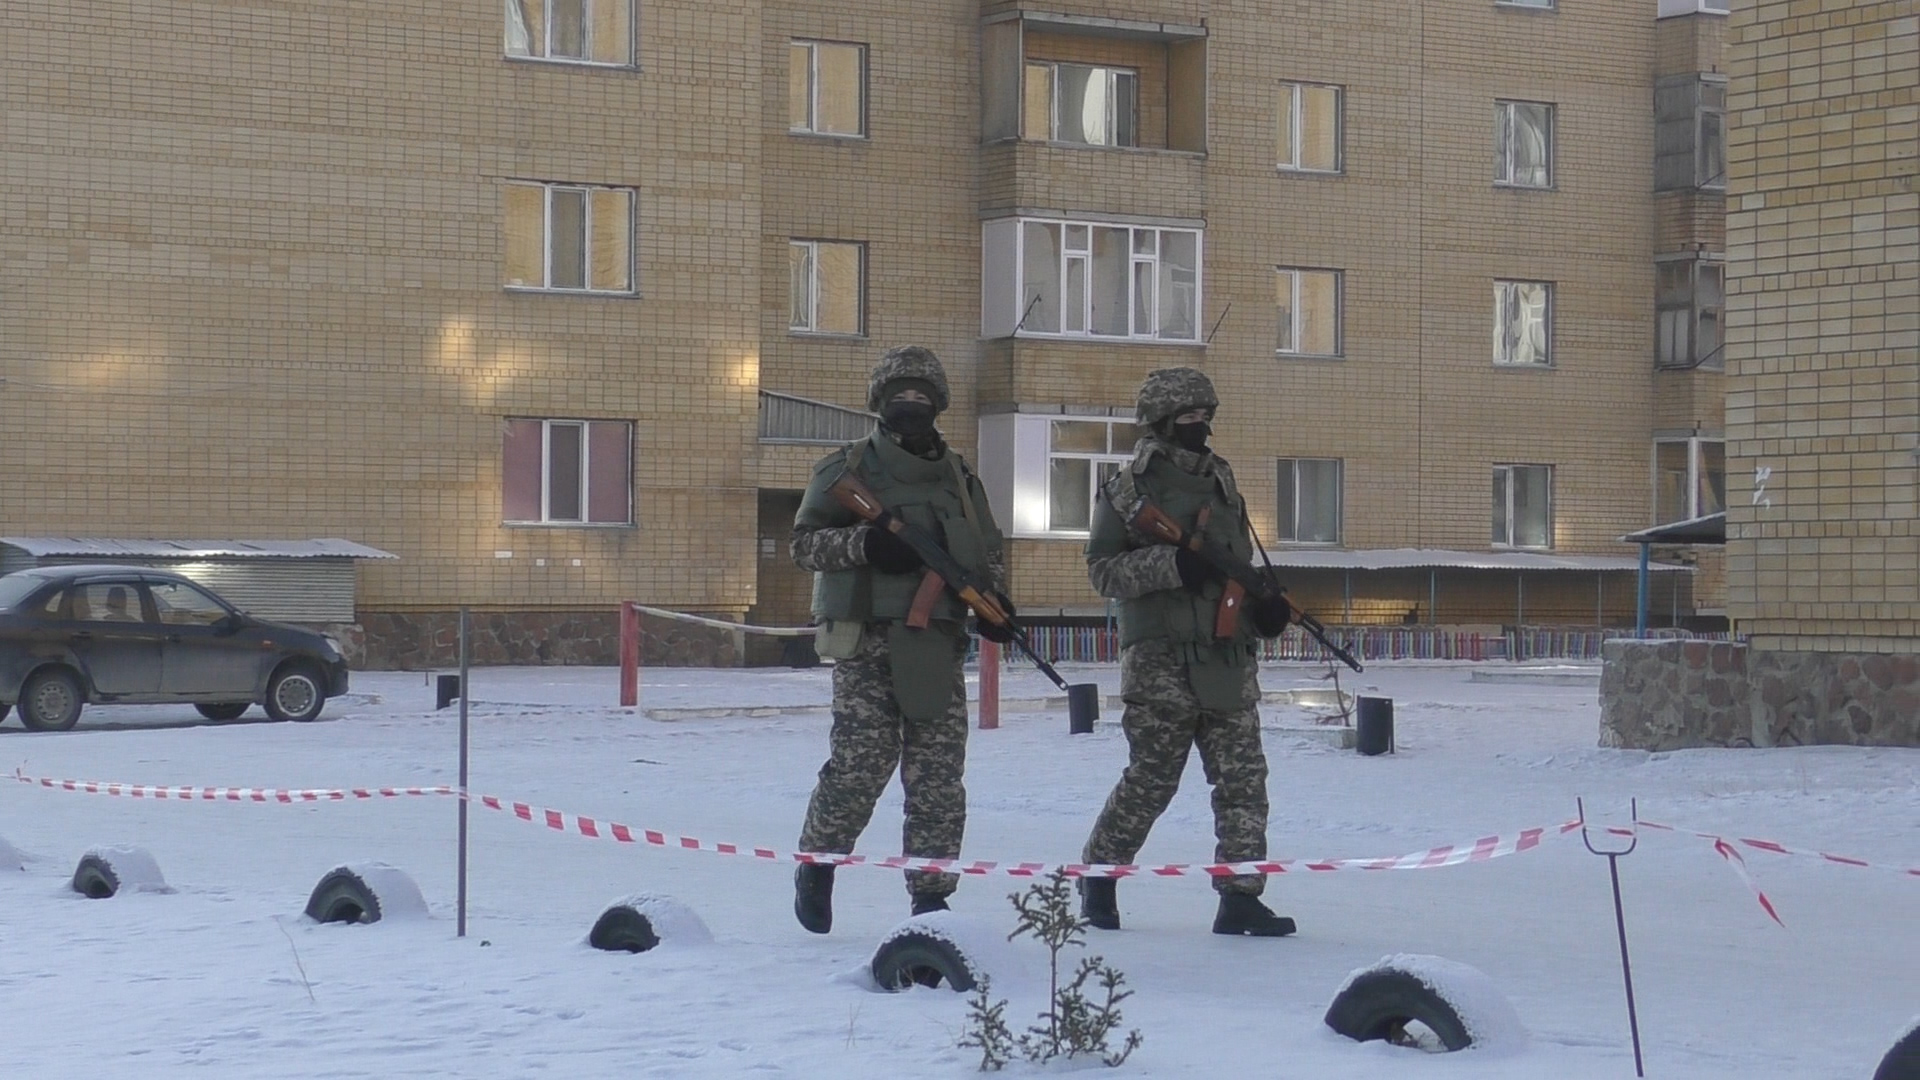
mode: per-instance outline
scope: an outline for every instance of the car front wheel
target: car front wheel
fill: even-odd
[[[218,704],[197,704],[195,707],[200,714],[210,720],[219,721],[226,721],[236,719],[243,715],[250,706],[245,703],[220,703]]]
[[[22,722],[27,728],[37,731],[63,731],[72,729],[77,723],[82,709],[83,697],[79,681],[71,671],[55,668],[36,673],[25,683],[19,704]]]
[[[264,705],[269,716],[276,721],[309,722],[318,716],[325,704],[324,681],[318,670],[310,665],[297,663],[284,666],[275,672],[268,685]]]

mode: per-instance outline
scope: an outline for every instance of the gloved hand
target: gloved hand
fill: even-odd
[[[1248,609],[1259,636],[1267,638],[1278,637],[1293,620],[1293,609],[1283,595],[1276,594],[1271,597],[1253,600]]]
[[[976,618],[977,632],[985,640],[1001,644],[1012,642],[1014,636],[1010,630],[982,619]],[[1010,619],[1016,616],[1016,612],[1013,603],[1002,593],[995,591],[990,595],[1007,614]]]
[[[880,572],[894,574],[904,574],[913,572],[923,567],[923,561],[917,552],[906,542],[885,527],[887,517],[883,517],[870,526],[864,538],[864,551],[867,563]]]
[[[1200,593],[1207,583],[1223,576],[1216,568],[1203,557],[1188,548],[1175,548],[1176,567],[1184,587],[1190,591]]]

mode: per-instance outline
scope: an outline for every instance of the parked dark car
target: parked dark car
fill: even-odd
[[[276,720],[311,721],[329,698],[346,692],[349,673],[336,641],[327,635],[247,616],[206,588],[180,575],[144,567],[92,565],[36,568],[0,577],[0,719],[16,706],[25,725],[32,730],[71,730],[85,704],[192,703],[210,720],[235,719],[257,702]]]

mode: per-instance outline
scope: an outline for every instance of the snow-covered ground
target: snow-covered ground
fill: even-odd
[[[885,995],[849,976],[907,911],[898,874],[864,867],[840,871],[834,934],[816,938],[793,922],[789,868],[760,860],[586,840],[473,808],[470,936],[454,937],[456,802],[434,797],[311,805],[149,801],[61,792],[0,783],[0,838],[27,854],[24,873],[0,867],[0,1076],[171,1075],[234,1077],[871,1077],[971,1075],[973,1057],[955,1048],[964,999],[944,990]],[[1137,992],[1123,1010],[1147,1041],[1116,1076],[1611,1078],[1633,1075],[1606,865],[1573,836],[1502,861],[1427,871],[1281,875],[1266,895],[1302,926],[1291,940],[1220,939],[1208,933],[1214,897],[1203,878],[1128,879],[1119,888],[1126,930],[1091,937]],[[1582,795],[1593,818],[1623,819],[1632,796],[1647,819],[1920,866],[1920,751],[1825,748],[1641,753],[1597,749],[1595,687],[1471,682],[1470,665],[1379,665],[1345,683],[1395,699],[1399,753],[1372,759],[1278,730],[1269,732],[1274,857],[1388,856],[1570,819]],[[1920,1006],[1920,878],[1754,853],[1748,863],[1788,925],[1775,927],[1705,841],[1651,835],[1620,866],[1649,1076],[1865,1078]],[[826,712],[664,722],[617,708],[617,673],[608,669],[493,669],[474,672],[472,790],[704,839],[791,849],[825,743]],[[367,674],[315,724],[203,723],[190,708],[92,708],[74,733],[47,735],[0,727],[0,767],[36,775],[171,785],[319,787],[454,784],[457,710],[436,711],[422,674]],[[1117,726],[1069,737],[1064,712],[1025,713],[971,739],[968,859],[1072,860],[1126,756]],[[1319,1019],[1348,972],[1393,953],[1433,954],[1480,968],[1507,994],[1532,1038],[1518,1050],[1440,1055],[1340,1040]],[[369,926],[315,926],[300,915],[309,890],[334,865],[383,860],[413,873],[435,917]],[[828,671],[648,669],[642,706],[825,705]],[[583,937],[608,901],[637,892],[668,894],[690,905],[712,930],[712,944],[673,941],[642,955],[596,953]],[[91,846],[144,846],[177,892],[88,901],[65,890],[74,862]],[[1213,853],[1207,791],[1196,761],[1141,860],[1205,863]],[[1010,931],[1012,878],[963,880],[956,913]],[[870,855],[896,852],[901,803],[895,786],[862,843]],[[1318,668],[1288,664],[1264,672],[1265,688],[1324,687]],[[1005,980],[1017,1031],[1044,1002],[1016,973]],[[1038,699],[1050,688],[1029,671],[1009,671],[1004,695]],[[1068,673],[1116,689],[1114,668]],[[1275,729],[1306,714],[1269,706]]]

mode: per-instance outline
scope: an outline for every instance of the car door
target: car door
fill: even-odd
[[[99,580],[77,583],[69,588],[61,636],[100,696],[117,699],[138,699],[156,697],[161,687],[163,630],[148,608],[140,582],[131,578],[123,580]]]
[[[160,580],[149,582],[150,593],[165,633],[161,689],[167,695],[183,699],[206,700],[252,697],[258,686],[266,653],[259,633],[220,601],[201,588],[185,582]]]

